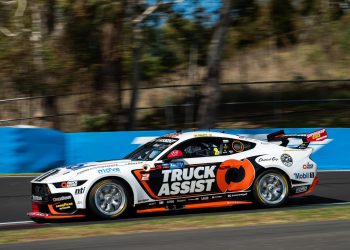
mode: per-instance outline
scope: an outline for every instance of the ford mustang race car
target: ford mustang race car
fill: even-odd
[[[318,183],[316,163],[310,158],[313,149],[308,145],[315,141],[320,141],[327,138],[326,130],[324,129],[308,134],[285,134],[283,130],[267,135],[267,142],[229,134],[214,132],[180,132],[159,137],[141,146],[121,160],[86,163],[53,169],[36,178],[32,182],[32,211],[27,214],[34,219],[45,219],[82,217],[90,214],[105,219],[115,218],[132,211],[145,212],[166,211],[170,210],[230,206],[241,204],[250,204],[254,202],[265,207],[274,207],[282,205],[288,197],[304,195],[312,191]],[[289,138],[296,138],[301,140],[299,145],[289,146]]]

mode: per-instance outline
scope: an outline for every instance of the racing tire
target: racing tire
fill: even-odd
[[[112,219],[126,215],[129,211],[132,211],[132,195],[130,190],[121,181],[113,179],[107,179],[96,183],[92,188],[89,193],[88,198],[88,203],[89,211],[92,215],[101,219]]]
[[[289,193],[289,185],[288,181],[286,177],[282,172],[275,170],[269,170],[262,173],[258,176],[254,182],[253,187],[253,193],[254,201],[260,206],[268,208],[269,207],[276,207],[280,206],[288,199]]]

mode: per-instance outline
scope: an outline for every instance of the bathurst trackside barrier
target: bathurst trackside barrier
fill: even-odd
[[[174,132],[169,130],[157,131],[106,132],[63,133],[55,130],[36,128],[10,128],[4,127],[0,129],[0,173],[28,173],[43,172],[52,168],[64,165],[69,165],[83,162],[105,160],[122,158],[135,148],[148,141],[158,136]],[[310,144],[314,149],[313,160],[318,163],[320,170],[335,170],[350,169],[350,156],[348,152],[348,144],[350,140],[350,128],[327,128],[328,139]],[[266,140],[266,135],[281,129],[279,128],[273,129],[226,129],[224,133],[243,135],[258,139]],[[294,128],[290,129],[284,129],[287,134],[308,133],[317,130],[317,128]],[[289,145],[299,145],[300,141],[291,139]]]

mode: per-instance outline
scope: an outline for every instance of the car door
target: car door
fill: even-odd
[[[212,137],[199,137],[190,139],[176,146],[171,150],[170,154],[175,150],[181,152],[183,156],[167,162],[166,157],[167,153],[163,158],[168,169],[162,172],[162,182],[158,194],[160,197],[181,196],[201,196],[206,194],[234,192],[239,192],[248,189],[252,184],[255,177],[255,171],[254,167],[250,161],[246,159],[240,160],[240,154],[255,147],[254,143],[247,142],[240,140],[230,138]]]
[[[192,138],[178,145],[171,150],[173,152],[174,150],[182,152],[182,157],[167,162],[166,154],[163,158],[164,163],[161,165],[166,168],[162,172],[162,184],[160,187],[158,194],[159,197],[190,196],[202,195],[209,193],[220,193],[216,181],[216,174],[222,162],[229,159],[229,155],[224,155],[223,152],[224,141],[222,138],[212,137],[202,137],[198,138]]]

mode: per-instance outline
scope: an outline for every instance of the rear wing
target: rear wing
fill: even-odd
[[[288,138],[298,138],[302,140],[302,144],[301,144],[296,148],[303,149],[307,148],[310,143],[311,142],[322,141],[328,138],[327,134],[326,129],[320,129],[322,130],[315,131],[311,133],[307,134],[285,134],[284,130],[281,130],[267,135],[267,141],[270,142],[276,141],[280,141],[283,142],[279,145],[285,147],[287,146],[289,142]]]

